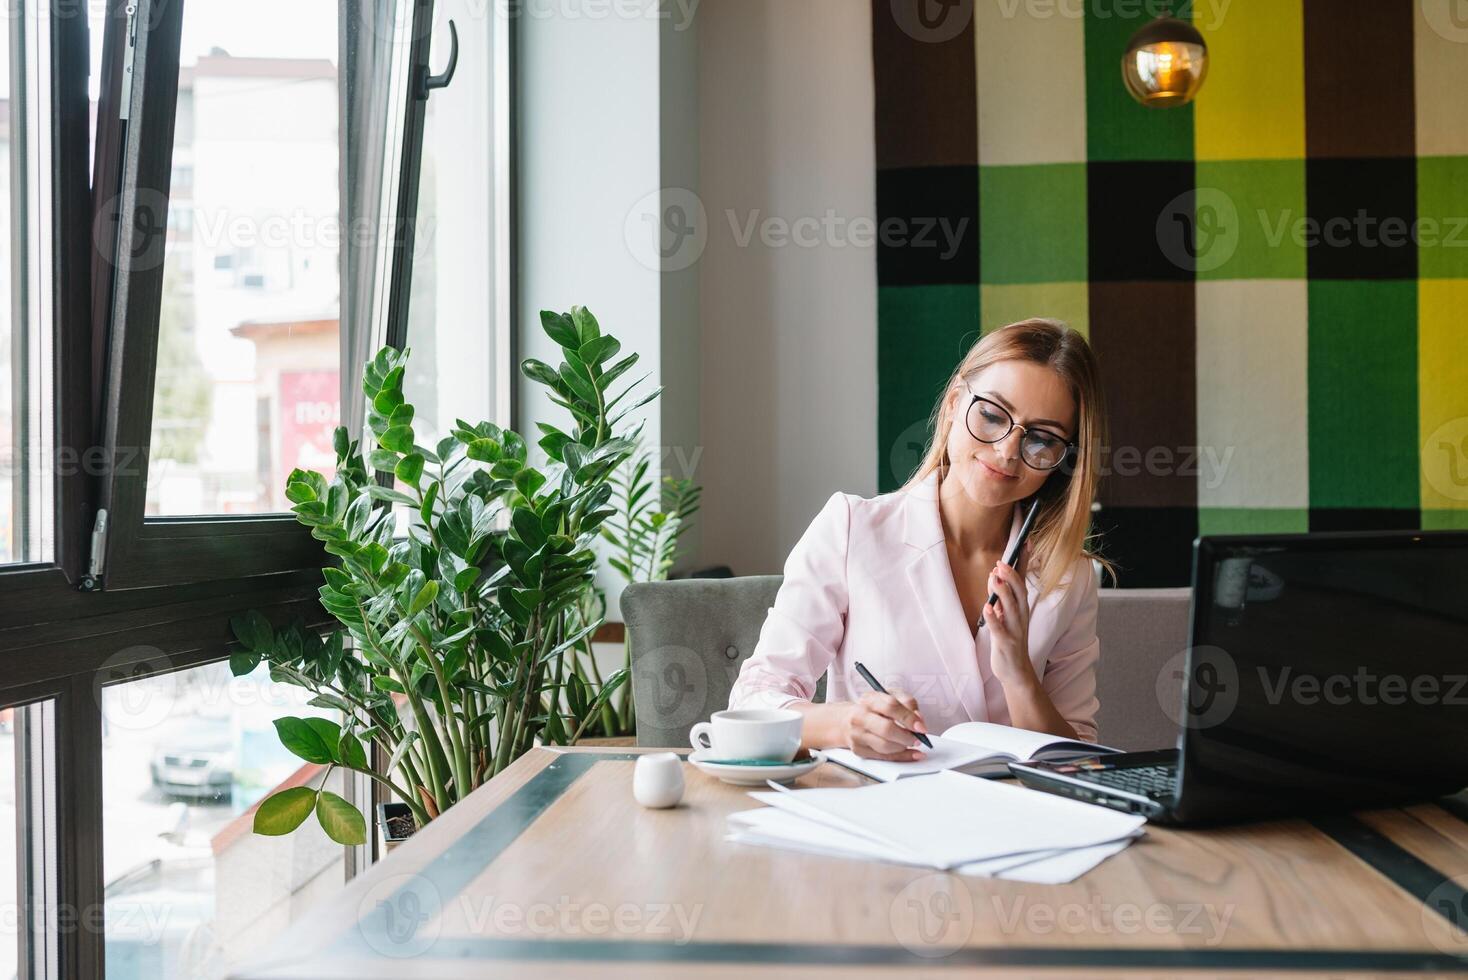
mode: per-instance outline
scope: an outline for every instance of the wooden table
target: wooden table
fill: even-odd
[[[1150,827],[1145,838],[1070,885],[1043,886],[732,844],[724,840],[726,814],[758,805],[744,794],[688,766],[685,802],[675,810],[643,811],[630,795],[635,749],[536,749],[350,884],[340,896],[299,923],[242,978],[685,977],[809,976],[953,976],[964,967],[991,976],[1156,976],[1463,974],[1468,964],[1468,803],[1462,799],[1348,816],[1187,831]],[[829,764],[797,785],[858,785],[862,778]]]

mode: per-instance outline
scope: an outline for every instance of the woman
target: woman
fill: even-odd
[[[932,413],[933,440],[913,478],[898,491],[870,499],[835,493],[788,556],[781,589],[731,693],[730,707],[788,707],[804,713],[803,747],[847,746],[863,757],[914,761],[924,756],[910,732],[939,733],[962,721],[988,721],[1090,741],[1096,741],[1097,586],[1087,536],[1105,425],[1097,362],[1084,337],[1055,320],[1030,319],[993,331],[975,344],[957,368]],[[1015,568],[1004,563],[1029,503],[1038,496],[1041,508]],[[892,695],[874,693],[854,668],[863,663]],[[828,675],[826,703],[811,703],[821,675]],[[1000,597],[993,608],[983,605],[992,592]]]

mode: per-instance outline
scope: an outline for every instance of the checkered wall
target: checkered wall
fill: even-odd
[[[879,482],[884,491],[900,484],[916,465],[927,436],[925,420],[941,384],[977,333],[1029,315],[1058,316],[1088,335],[1102,363],[1113,433],[1096,526],[1127,587],[1187,584],[1193,537],[1210,533],[1468,526],[1468,3],[1459,0],[1200,0],[1174,8],[1203,32],[1211,50],[1210,76],[1193,106],[1145,110],[1125,94],[1118,65],[1129,36],[1157,11],[1152,0],[873,0],[879,216]]]

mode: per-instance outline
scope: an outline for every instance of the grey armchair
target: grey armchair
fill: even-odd
[[[630,647],[639,746],[686,746],[690,726],[727,706],[729,694],[743,660],[751,655],[782,580],[779,575],[725,579],[695,579],[630,585],[620,599]],[[1187,647],[1189,589],[1102,590],[1097,623],[1103,651],[1098,671],[1099,737],[1104,744],[1131,750],[1172,746],[1178,733],[1171,690],[1181,690],[1180,664],[1170,663]],[[816,697],[823,695],[824,677]]]

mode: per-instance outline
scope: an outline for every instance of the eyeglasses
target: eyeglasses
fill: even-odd
[[[1053,470],[1064,462],[1076,445],[1048,429],[1020,426],[1003,406],[974,394],[973,399],[966,413],[965,421],[969,432],[977,441],[987,444],[996,444],[1005,441],[1016,427],[1024,433],[1021,443],[1020,455],[1023,462],[1033,469],[1044,471]]]

